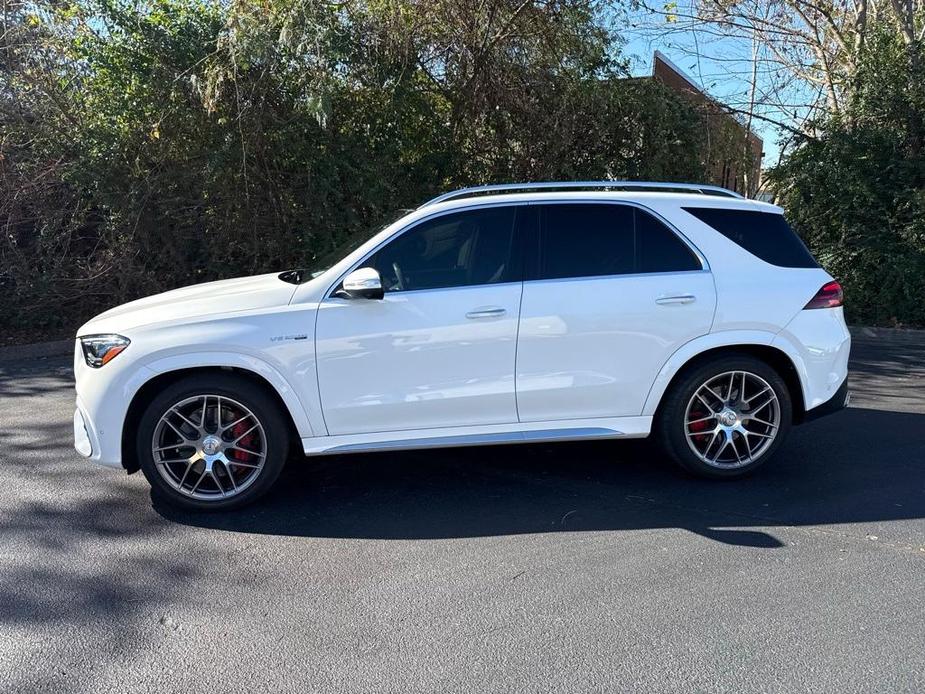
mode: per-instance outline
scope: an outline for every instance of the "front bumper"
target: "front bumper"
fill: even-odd
[[[130,360],[122,360],[122,355],[104,368],[94,369],[88,366],[84,360],[79,340],[75,344],[74,368],[76,391],[76,409],[74,417],[74,446],[78,453],[91,462],[114,468],[122,468],[122,430],[128,406],[141,384],[148,378],[150,373],[147,369],[133,365]]]
[[[81,456],[94,463],[108,467],[121,468],[121,441],[111,436],[104,436],[104,430],[90,414],[93,410],[85,406],[78,396],[73,419],[74,448]]]
[[[91,457],[94,451],[94,447],[90,438],[89,430],[79,407],[75,409],[73,422],[74,440],[74,447],[79,454],[84,457]]]
[[[848,388],[848,380],[846,377],[842,384],[831,398],[822,404],[807,411],[803,418],[803,423],[813,421],[827,415],[835,413],[847,407],[849,403],[851,394]]]

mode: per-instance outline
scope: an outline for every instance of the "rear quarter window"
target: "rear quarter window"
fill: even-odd
[[[818,268],[818,264],[809,251],[781,214],[748,210],[713,208],[701,208],[682,208],[687,212],[728,238],[753,255],[770,264],[781,267],[794,268]]]

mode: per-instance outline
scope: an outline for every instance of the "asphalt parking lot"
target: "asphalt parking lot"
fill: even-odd
[[[145,479],[87,465],[71,448],[72,385],[68,358],[0,363],[0,688],[12,692],[444,691],[915,692],[925,691],[925,333],[857,337],[852,362],[852,408],[796,430],[773,463],[748,480],[713,484],[675,474],[645,442],[561,444],[330,457],[291,464],[273,494],[252,508],[224,515],[194,515],[153,506]]]

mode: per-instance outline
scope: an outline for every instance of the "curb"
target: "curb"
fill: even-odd
[[[74,340],[59,340],[57,341],[44,342],[21,345],[15,345],[0,347],[0,363],[5,362],[29,359],[68,355],[72,355],[74,350]]]
[[[925,344],[925,330],[919,329],[875,327],[863,326],[848,326],[853,339],[866,339],[883,340],[889,342],[914,342],[920,344]]]

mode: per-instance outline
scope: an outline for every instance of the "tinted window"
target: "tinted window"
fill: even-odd
[[[440,216],[424,222],[403,234],[376,253],[367,265],[373,267],[380,273],[385,291],[389,292],[477,285],[519,280],[519,272],[510,263],[514,254],[514,207],[494,207]]]
[[[540,231],[539,277],[544,279],[625,274],[634,272],[635,256],[635,242],[633,208],[619,205],[563,204],[544,206]]]
[[[687,245],[672,231],[650,214],[638,209],[635,210],[637,247],[637,272],[647,273],[652,272],[670,272],[700,270],[702,266],[699,260]]]
[[[716,230],[752,254],[765,261],[776,266],[796,268],[819,267],[806,247],[780,214],[735,209],[683,208],[689,213]]]
[[[677,235],[653,216],[632,206],[611,204],[563,204],[543,206],[540,235],[540,255],[537,272],[532,276],[543,279],[616,275],[635,273],[688,271],[701,269],[701,264],[695,255]]]

